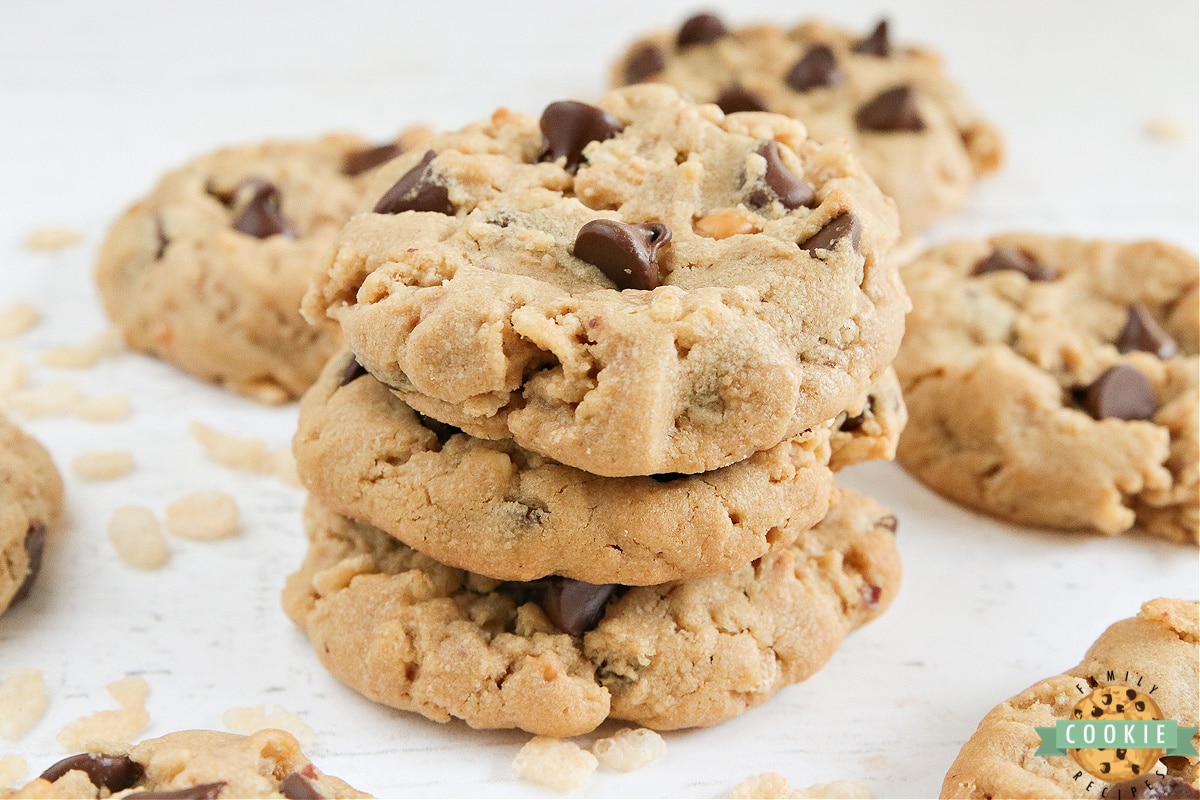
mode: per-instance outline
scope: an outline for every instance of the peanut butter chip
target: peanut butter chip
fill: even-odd
[[[720,240],[736,235],[753,233],[758,232],[758,228],[752,219],[740,211],[730,211],[717,213],[700,218],[694,224],[694,230],[701,235],[713,239]]]

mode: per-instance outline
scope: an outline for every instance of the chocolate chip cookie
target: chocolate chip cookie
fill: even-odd
[[[611,80],[616,87],[650,80],[675,86],[699,102],[715,103],[726,111],[773,111],[802,120],[812,138],[826,143],[845,139],[884,192],[896,200],[903,232],[911,236],[936,219],[959,210],[976,180],[1000,167],[1003,147],[998,130],[978,115],[946,74],[939,56],[930,50],[893,44],[886,19],[867,35],[843,30],[815,20],[789,28],[764,23],[732,30],[714,15],[702,14],[687,20],[679,30],[656,33],[637,40],[614,64]]]
[[[47,768],[40,777],[13,793],[0,792],[3,797],[146,798],[171,798],[175,800],[216,800],[220,798],[290,798],[294,800],[312,800],[316,798],[370,798],[339,779],[322,773],[300,752],[300,746],[293,736],[283,731],[268,729],[247,736],[204,730],[180,731],[134,745],[110,745],[68,757]]]
[[[309,326],[298,312],[302,296],[325,251],[358,202],[370,175],[379,165],[429,134],[415,128],[390,145],[376,147],[354,135],[333,135],[310,141],[280,141],[222,149],[166,174],[148,196],[133,205],[114,224],[100,252],[96,276],[105,307],[131,348],[163,357],[188,372],[265,402],[280,403],[299,396],[313,381],[324,363],[341,345],[335,325]]]
[[[55,529],[63,515],[63,487],[60,475],[45,448],[0,413],[0,613],[29,594],[40,570],[47,534]]]
[[[1042,742],[1035,728],[1054,728],[1057,720],[1071,719],[1074,707],[1097,688],[1112,686],[1124,694],[1125,689],[1151,697],[1162,713],[1160,719],[1175,720],[1180,728],[1197,726],[1199,702],[1197,665],[1200,659],[1197,643],[1200,608],[1195,601],[1157,599],[1144,604],[1136,617],[1115,623],[1100,636],[1077,667],[1033,686],[989,712],[948,771],[940,795],[945,798],[1034,797],[1105,797],[1110,798],[1195,797],[1200,785],[1200,758],[1180,755],[1162,757],[1150,773],[1112,785],[1083,771],[1071,754],[1059,756],[1034,755]]]
[[[1116,534],[1132,527],[1175,541],[1197,543],[1200,524],[1198,484],[1197,395],[1198,262],[1194,255],[1160,242],[1123,243],[1017,234],[947,244],[925,253],[901,271],[915,303],[896,365],[911,418],[897,450],[900,462],[920,480],[951,499],[1001,518],[1024,524]]]
[[[807,679],[829,659],[846,633],[883,613],[897,591],[901,570],[894,542],[896,518],[868,497],[842,489],[825,520],[784,547],[726,574],[646,587],[598,586],[556,577],[533,582],[501,582],[451,568],[413,550],[382,531],[335,514],[311,498],[305,515],[311,548],[301,568],[288,579],[283,595],[284,610],[308,635],[320,660],[335,676],[370,699],[442,722],[456,716],[475,728],[519,728],[541,735],[568,736],[589,732],[610,716],[661,730],[716,724],[764,701],[785,685]]]
[[[831,426],[820,427],[723,469],[697,475],[669,474],[623,478],[597,477],[522,449],[511,440],[484,441],[417,414],[347,355],[333,360],[303,400],[293,447],[301,482],[330,508],[380,528],[439,561],[501,580],[530,580],[553,574],[596,583],[651,584],[733,570],[777,547],[786,547],[795,535],[817,523],[826,513],[833,482],[829,464]]]
[[[709,471],[737,462],[835,417],[883,371],[894,355],[909,302],[887,256],[898,234],[894,210],[842,144],[819,145],[806,137],[802,124],[777,114],[725,114],[713,105],[692,105],[670,87],[647,85],[613,91],[594,105],[565,101],[549,104],[539,119],[502,110],[483,122],[432,139],[424,153],[412,152],[381,168],[368,195],[370,210],[352,217],[304,304],[310,319],[336,318],[361,363],[420,412],[445,422],[513,437],[521,447],[597,475],[612,477]]]

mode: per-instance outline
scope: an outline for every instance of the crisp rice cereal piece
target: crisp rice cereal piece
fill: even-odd
[[[1149,121],[1145,127],[1146,133],[1157,139],[1170,142],[1182,142],[1188,138],[1188,128],[1179,120],[1168,118],[1156,118]]]
[[[747,778],[732,789],[729,796],[737,800],[757,798],[787,798],[791,793],[790,785],[785,777],[777,773],[767,772]]]
[[[48,706],[44,681],[39,669],[18,666],[10,669],[4,682],[0,686],[0,736],[8,740],[14,740],[22,736],[40,720]]]
[[[12,410],[28,418],[68,415],[76,409],[82,400],[82,393],[77,382],[65,380],[53,382],[36,388],[22,390],[11,395],[9,404]]]
[[[217,491],[197,491],[172,502],[166,509],[165,521],[168,532],[181,538],[196,540],[213,540],[231,537],[238,533],[239,521],[238,507],[234,498],[225,493]]]
[[[222,722],[230,732],[245,735],[249,735],[260,730],[272,728],[286,731],[296,738],[304,748],[311,746],[314,740],[314,731],[299,715],[275,704],[232,708],[222,714]]]
[[[0,758],[0,790],[15,786],[25,773],[27,769],[26,761],[22,758],[18,756],[4,756]]]
[[[72,463],[72,470],[79,479],[87,481],[96,481],[109,480],[129,474],[133,467],[133,456],[128,450],[115,450],[113,451],[88,451],[80,454]]]
[[[207,457],[226,466],[260,472],[271,472],[270,455],[263,439],[252,437],[241,437],[221,432],[195,419],[189,425],[189,430],[194,438],[201,444]]]
[[[57,368],[78,369],[91,368],[103,358],[120,352],[121,340],[115,327],[94,336],[83,345],[59,347],[44,351],[41,355],[41,360],[44,365]]]
[[[124,420],[130,416],[130,404],[128,398],[123,395],[109,395],[104,397],[82,399],[75,407],[75,411],[78,417],[86,421],[99,422],[112,422]]]
[[[873,797],[868,787],[863,783],[856,781],[839,780],[828,783],[817,784],[792,792],[790,797],[799,799],[838,798],[844,800],[868,800]]]
[[[513,771],[520,778],[560,792],[568,792],[584,787],[599,764],[596,756],[570,741],[540,736],[536,736],[522,747],[513,762]]]
[[[106,710],[97,712],[69,723],[58,735],[57,742],[65,749],[71,751],[87,750],[90,744],[102,742],[127,742],[147,727],[151,718],[143,705],[150,689],[143,679],[131,676],[109,684],[107,688],[110,694],[122,707],[118,710]]]
[[[25,387],[28,381],[28,372],[21,354],[16,348],[10,347],[0,348],[0,399],[5,398]]]
[[[119,557],[130,566],[143,570],[157,569],[166,563],[169,553],[168,546],[157,519],[150,510],[139,506],[124,506],[115,510],[108,526],[108,537]]]
[[[591,751],[604,767],[624,772],[630,772],[646,766],[659,758],[666,750],[666,742],[660,734],[648,728],[625,728],[610,737],[599,739],[593,744]]]
[[[28,303],[17,303],[0,310],[0,338],[12,337],[25,333],[37,324],[41,318],[40,313],[36,307]]]
[[[62,249],[72,246],[82,241],[82,234],[76,230],[60,226],[41,226],[30,231],[24,242],[25,248],[32,251],[50,251]]]

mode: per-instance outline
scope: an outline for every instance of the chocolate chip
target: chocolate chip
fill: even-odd
[[[540,604],[551,621],[565,633],[576,636],[595,628],[603,617],[606,604],[616,589],[615,584],[596,585],[566,578],[558,578],[547,583],[541,594]]]
[[[687,474],[671,472],[672,473],[665,473],[653,474],[648,476],[659,483],[670,483],[689,476]]]
[[[708,44],[726,35],[728,30],[720,18],[710,13],[702,13],[693,16],[682,24],[677,35],[677,47],[681,48],[697,44]]]
[[[881,587],[873,584],[865,583],[860,588],[860,593],[864,603],[869,609],[873,609],[877,608],[882,592]]]
[[[1024,252],[1012,246],[1004,245],[998,247],[988,256],[976,264],[973,275],[979,275],[997,271],[1013,270],[1023,273],[1030,281],[1050,281],[1056,277],[1053,270],[1041,264]]]
[[[810,207],[815,204],[816,197],[814,188],[804,179],[791,172],[781,159],[778,141],[773,140],[764,140],[755,151],[767,161],[764,179],[769,192],[762,189],[757,190],[748,197],[748,202],[753,206],[762,207],[770,203],[773,198],[777,198],[786,209],[793,209],[803,206]]]
[[[631,225],[607,219],[598,219],[587,223],[580,229],[575,240],[573,253],[576,257],[599,268],[620,289],[652,289],[660,285],[661,278],[657,258],[657,250],[671,240],[671,231],[665,224],[654,222]]]
[[[626,61],[623,76],[626,84],[632,84],[639,83],[663,71],[666,66],[664,55],[658,46],[652,43],[646,43],[635,50]]]
[[[1082,405],[1097,420],[1112,418],[1124,420],[1146,420],[1151,418],[1157,409],[1157,399],[1153,388],[1140,370],[1129,365],[1119,364],[1108,369],[1082,393]]]
[[[141,765],[124,755],[114,755],[83,753],[60,760],[44,771],[39,777],[52,783],[70,771],[77,770],[84,772],[94,786],[114,793],[133,787],[144,775],[144,769]]]
[[[612,114],[598,107],[575,101],[558,101],[548,105],[541,116],[539,124],[544,137],[544,149],[541,160],[553,162],[565,157],[567,169],[572,169],[583,162],[583,149],[592,141],[605,141],[623,131],[624,127]]]
[[[126,795],[127,800],[217,800],[226,783],[221,781],[215,783],[203,784],[177,790],[165,791],[150,791],[136,792]]]
[[[455,208],[450,202],[447,188],[433,181],[429,167],[437,155],[433,150],[428,150],[418,164],[405,173],[379,200],[373,210],[381,214],[397,214],[407,211],[430,212],[454,216]]]
[[[889,25],[887,19],[882,19],[868,36],[857,43],[853,49],[855,53],[881,57],[887,57],[891,55],[891,47],[889,35]]]
[[[911,86],[905,85],[885,90],[859,108],[854,118],[859,129],[881,132],[918,132],[923,130],[925,126],[919,111],[916,92]]]
[[[766,111],[767,107],[760,97],[739,86],[734,86],[725,90],[716,98],[715,102],[725,114],[752,111]]]
[[[156,260],[160,260],[163,256],[170,242],[167,236],[163,219],[161,215],[155,217],[155,231],[157,242],[157,247],[155,257]]]
[[[342,167],[343,174],[354,177],[383,164],[402,154],[403,150],[400,146],[394,143],[390,143],[361,150],[346,155]]]
[[[1141,800],[1194,800],[1200,797],[1200,791],[1181,778],[1172,776],[1155,781],[1146,787],[1145,791],[1141,796]]]
[[[876,524],[881,527],[893,533],[896,533],[898,529],[898,520],[896,516],[889,514],[879,519]]]
[[[417,412],[415,412],[422,426],[434,433],[440,444],[444,445],[455,435],[463,433],[459,428],[426,416]]]
[[[290,800],[323,800],[323,796],[300,773],[294,772],[288,775],[281,781],[280,790],[284,797]]]
[[[798,92],[806,92],[814,88],[839,86],[846,81],[846,74],[838,65],[832,49],[825,45],[814,45],[792,67],[785,79],[790,88]]]
[[[842,431],[851,432],[859,430],[865,422],[866,418],[866,413],[865,411],[856,415],[846,417],[838,428]]]
[[[857,217],[848,212],[844,212],[826,224],[812,236],[803,242],[799,243],[799,248],[814,254],[818,250],[833,250],[839,240],[849,237],[853,249],[857,251],[860,244],[862,227]]]
[[[30,524],[27,530],[24,546],[27,554],[28,566],[28,571],[10,602],[17,603],[26,598],[29,594],[41,568],[46,538],[46,526],[40,522],[35,522]]]
[[[521,503],[517,503],[520,508],[517,515],[517,521],[519,525],[527,527],[527,526],[542,525],[549,514],[549,510],[543,507],[526,505]]]
[[[272,183],[261,179],[253,179],[243,184],[251,193],[248,201],[233,223],[233,229],[262,240],[275,235],[282,235],[290,238],[295,236],[295,229],[282,212],[279,191]]]
[[[352,353],[344,368],[338,384],[339,387],[344,387],[358,378],[368,374],[368,372]]]
[[[1136,303],[1129,306],[1127,320],[1116,341],[1116,345],[1119,352],[1143,351],[1155,354],[1160,359],[1169,359],[1179,351],[1176,342],[1158,323],[1144,305]]]

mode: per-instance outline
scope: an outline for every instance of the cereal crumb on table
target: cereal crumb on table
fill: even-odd
[[[41,226],[30,231],[25,238],[24,245],[27,250],[36,251],[52,251],[66,248],[74,245],[82,241],[82,234],[76,230],[60,226]]]
[[[803,789],[793,791],[786,778],[778,773],[768,772],[748,778],[731,790],[730,797],[739,799],[760,798],[830,798],[841,798],[845,800],[869,800],[872,796],[869,790],[864,784],[854,781],[834,781],[829,783],[815,784]]]
[[[249,735],[264,729],[279,729],[291,734],[304,747],[310,747],[314,740],[314,731],[301,716],[278,705],[265,704],[251,707],[239,707],[228,709],[222,716],[222,722],[230,732],[245,735]]]
[[[133,456],[128,450],[114,450],[112,451],[89,451],[82,453],[74,459],[71,466],[74,473],[79,479],[86,481],[98,481],[114,479],[129,474],[133,468]]]
[[[28,303],[17,303],[0,310],[0,338],[13,337],[25,333],[37,324],[41,318],[40,313],[36,307]]]
[[[0,401],[23,388],[28,383],[28,370],[20,353],[16,348],[10,347],[0,348]]]
[[[214,491],[197,491],[172,502],[166,509],[165,521],[168,532],[180,538],[205,541],[226,538],[237,535],[239,527],[239,512],[235,499],[224,492]]]
[[[99,711],[68,724],[58,735],[58,742],[65,750],[76,751],[86,750],[90,744],[102,742],[127,742],[147,727],[150,721],[149,715],[144,706],[150,688],[142,678],[130,676],[107,685],[108,693],[121,705],[121,709]]]
[[[150,510],[139,506],[124,506],[115,510],[108,526],[108,536],[119,557],[129,565],[141,569],[157,569],[165,564],[169,556],[168,546],[157,519]]]
[[[58,347],[44,351],[41,355],[41,361],[46,366],[71,369],[83,369],[92,367],[103,358],[121,352],[122,342],[119,332],[113,327],[94,336],[82,345]]]
[[[1145,132],[1152,137],[1161,140],[1171,142],[1181,142],[1187,140],[1189,132],[1187,126],[1179,120],[1168,118],[1155,118],[1146,123]]]
[[[48,706],[44,681],[39,669],[18,666],[10,669],[5,680],[0,686],[0,737],[9,740],[14,740],[22,736],[40,720]]]
[[[513,771],[520,778],[560,792],[568,792],[584,787],[599,764],[596,756],[569,741],[540,736],[536,736],[522,747],[513,762]]]
[[[100,422],[112,422],[124,420],[129,417],[131,409],[128,397],[121,395],[110,395],[96,398],[88,398],[80,400],[75,409],[77,416],[85,421]]]
[[[624,772],[634,771],[646,766],[661,757],[666,750],[666,741],[656,732],[647,728],[625,728],[610,737],[599,739],[593,744],[591,751],[604,767]]]
[[[290,446],[273,451],[268,450],[263,439],[255,437],[242,437],[222,432],[195,419],[189,426],[190,433],[203,448],[207,457],[228,467],[274,475],[289,485],[300,486]]]

